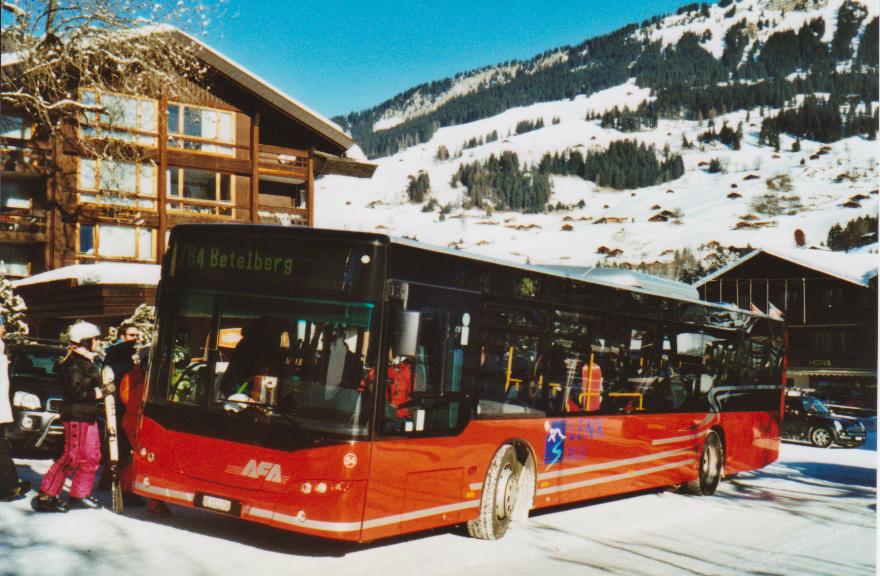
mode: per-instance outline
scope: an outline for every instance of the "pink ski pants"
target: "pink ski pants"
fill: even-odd
[[[95,477],[101,461],[100,437],[97,423],[79,422],[64,422],[65,445],[63,453],[59,459],[54,462],[44,477],[40,487],[41,492],[56,497],[62,490],[65,480],[71,473],[73,474],[70,494],[70,498],[84,498],[90,496],[93,486]]]

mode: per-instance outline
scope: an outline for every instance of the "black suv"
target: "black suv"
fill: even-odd
[[[9,360],[10,396],[14,421],[7,426],[7,436],[15,449],[22,451],[38,451],[54,454],[60,451],[63,443],[63,425],[59,419],[63,393],[57,378],[56,369],[66,350],[61,342],[28,338],[28,339],[7,339],[6,350]]]
[[[784,439],[808,441],[817,447],[826,448],[835,443],[844,447],[857,447],[864,444],[867,436],[865,426],[856,418],[835,414],[820,400],[812,396],[788,394],[785,400],[785,414],[783,423],[782,434]]]

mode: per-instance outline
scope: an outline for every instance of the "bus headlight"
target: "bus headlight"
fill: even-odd
[[[301,492],[304,494],[309,494],[312,492],[313,488],[311,483],[309,482],[304,482],[301,486]]]
[[[319,482],[315,487],[315,491],[320,494],[323,494],[327,492],[328,488],[327,484],[324,482]]]
[[[29,416],[23,416],[20,421],[20,425],[22,429],[30,430],[34,429],[35,426],[33,418]]]

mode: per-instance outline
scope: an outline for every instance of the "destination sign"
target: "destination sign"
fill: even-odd
[[[181,243],[178,247],[174,263],[176,267],[238,271],[261,272],[291,276],[294,270],[294,259],[290,257],[279,256],[265,253],[255,249],[236,249]]]
[[[261,235],[211,231],[173,237],[169,249],[169,259],[166,263],[166,277],[177,283],[214,289],[243,290],[265,292],[287,292],[291,289],[341,292],[361,295],[366,298],[380,292],[382,283],[377,274],[383,270],[376,261],[380,249],[372,243],[342,242],[294,234]]]

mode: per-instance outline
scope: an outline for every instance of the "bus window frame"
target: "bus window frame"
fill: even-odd
[[[476,395],[473,389],[474,367],[467,365],[468,353],[464,354],[461,377],[462,391],[437,395],[441,397],[459,400],[462,413],[459,417],[457,425],[448,429],[439,431],[426,430],[420,431],[388,431],[383,428],[386,420],[384,412],[387,381],[386,375],[389,365],[388,351],[393,339],[391,331],[393,319],[392,308],[396,300],[390,300],[386,297],[381,310],[381,323],[380,338],[375,338],[374,342],[381,340],[378,351],[379,357],[376,365],[377,375],[373,384],[374,390],[372,432],[371,440],[406,439],[421,439],[438,437],[451,437],[460,435],[475,418],[476,408]],[[424,290],[442,293],[454,301],[461,302],[468,298],[473,299],[473,306],[468,311],[470,315],[469,332],[469,346],[478,351],[481,344],[482,293],[463,288],[444,286],[415,281],[386,278],[387,283],[403,282],[416,291]],[[449,312],[450,321],[454,312],[453,308],[434,306],[434,310]],[[419,393],[419,397],[434,397],[430,394]]]

